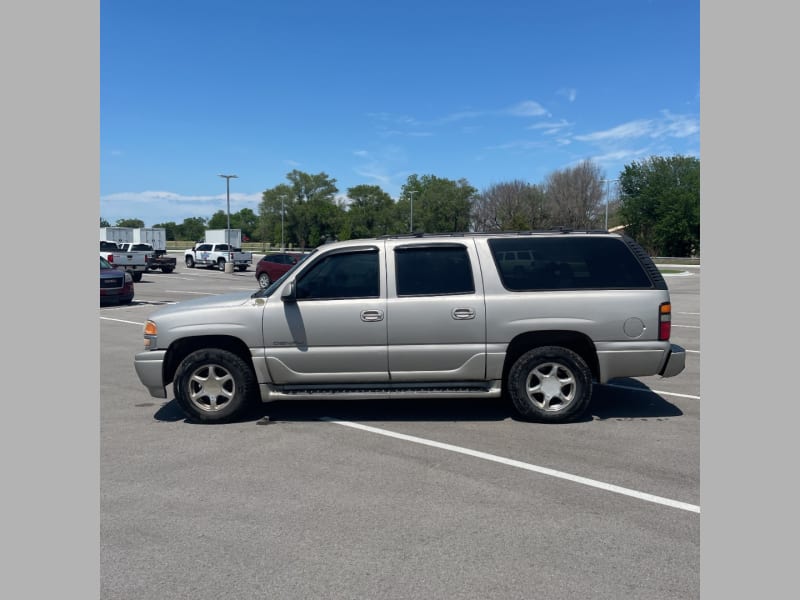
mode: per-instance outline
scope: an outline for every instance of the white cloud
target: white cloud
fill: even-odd
[[[660,111],[664,117],[664,122],[659,122],[653,134],[653,137],[659,137],[664,136],[682,138],[699,133],[700,129],[699,123],[696,118],[682,115],[674,115],[667,110]]]
[[[665,137],[678,138],[685,138],[700,132],[699,122],[696,117],[684,115],[674,115],[667,110],[662,110],[662,119],[643,119],[631,121],[606,130],[575,136],[575,140],[587,142],[602,142],[645,137],[656,139]]]
[[[574,88],[560,88],[556,93],[567,98],[567,100],[571,103],[575,101],[577,96],[577,90]]]
[[[538,103],[534,101],[528,100],[519,103],[512,107],[508,108],[505,112],[512,115],[526,117],[548,115],[550,114]]]
[[[588,134],[575,136],[575,139],[579,141],[593,142],[641,137],[650,134],[653,129],[653,122],[649,120],[636,120],[618,126],[613,128]]]
[[[548,121],[536,123],[527,127],[527,129],[533,130],[544,129],[544,135],[553,135],[572,125],[572,124],[563,119],[556,122]]]

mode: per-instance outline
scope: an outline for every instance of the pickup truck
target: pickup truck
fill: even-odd
[[[252,253],[243,251],[241,249],[232,247],[225,243],[197,243],[193,248],[185,250],[184,255],[185,263],[188,268],[193,268],[197,266],[215,267],[224,272],[226,263],[230,261],[238,271],[246,271],[252,263],[253,257]]]
[[[101,239],[99,255],[104,258],[116,268],[123,268],[125,271],[130,272],[134,282],[138,282],[142,280],[142,276],[147,270],[149,257],[150,253],[141,250],[133,251],[128,251],[122,248],[118,243]]]
[[[124,251],[128,252],[143,251],[148,253],[147,264],[147,270],[156,270],[160,269],[163,273],[171,273],[176,268],[177,260],[174,256],[170,256],[165,253],[160,253],[154,249],[152,245],[147,243],[123,243],[118,244]]]
[[[618,378],[650,376],[673,377],[684,371],[686,350],[670,341],[672,307],[667,283],[650,256],[631,238],[615,232],[563,230],[559,231],[400,235],[323,244],[266,288],[188,300],[150,313],[143,328],[144,349],[134,356],[134,370],[153,398],[167,398],[166,385],[173,383],[175,401],[192,420],[210,423],[242,418],[259,401],[451,398],[494,399],[505,397],[523,420],[557,423],[578,419],[587,412],[594,385]]]

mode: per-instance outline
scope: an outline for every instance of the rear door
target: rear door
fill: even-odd
[[[469,239],[450,242],[422,243],[399,240],[387,243],[387,272],[393,275],[388,278],[388,355],[390,376],[393,381],[467,381],[484,380],[486,372],[486,318],[481,276],[474,241]]]

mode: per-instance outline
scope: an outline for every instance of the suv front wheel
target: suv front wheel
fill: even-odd
[[[573,351],[559,346],[545,346],[530,350],[519,357],[509,371],[507,385],[509,395],[517,412],[526,420],[555,423],[568,421],[577,417],[584,412],[590,401],[592,389],[591,372],[583,358]]]
[[[209,348],[195,351],[186,357],[179,366],[175,375],[174,384],[175,397],[179,405],[188,416],[200,422],[224,422],[232,420],[246,412],[251,403],[251,396],[257,387],[252,369],[237,355],[222,349]]]

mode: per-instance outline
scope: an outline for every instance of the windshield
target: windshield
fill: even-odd
[[[99,256],[100,260],[100,268],[103,269],[111,269],[115,268],[104,258]]]
[[[316,249],[307,254],[303,254],[293,266],[281,276],[267,287],[259,290],[252,294],[252,298],[260,297],[263,298],[270,297],[281,284],[291,276],[298,267],[305,262],[307,258],[313,255],[317,251]]]

